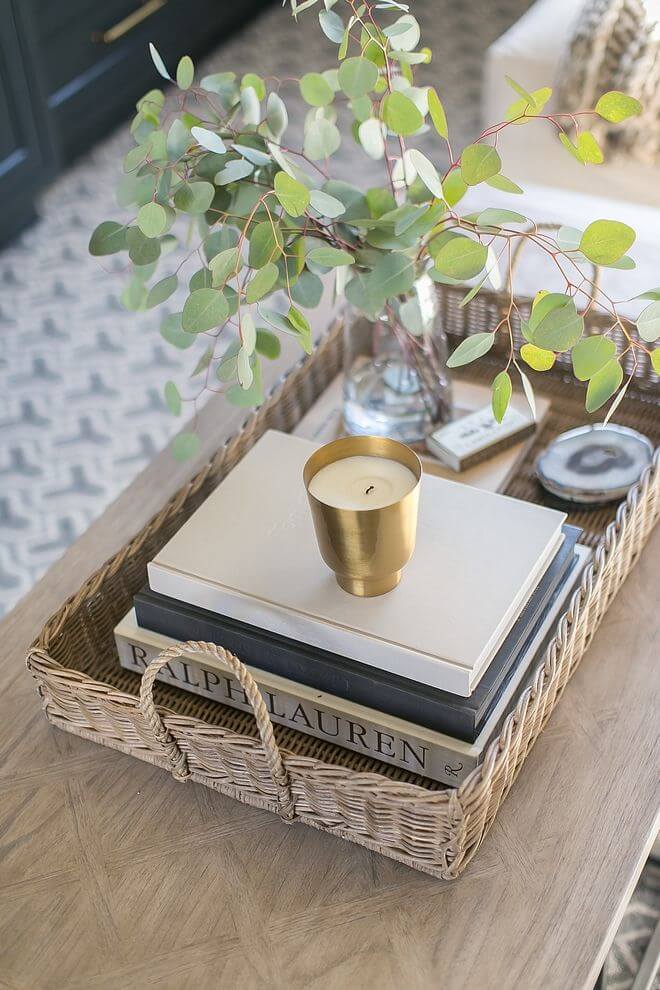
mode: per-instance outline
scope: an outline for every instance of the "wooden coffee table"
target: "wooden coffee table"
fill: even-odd
[[[479,853],[463,877],[453,884],[436,881],[359,847],[299,825],[288,827],[270,813],[245,806],[198,785],[178,784],[164,771],[58,731],[47,723],[22,659],[47,616],[140,527],[195,469],[194,463],[176,467],[166,451],[141,475],[49,572],[0,626],[1,659],[0,678],[0,986],[20,990],[75,988],[295,988],[440,988],[450,990],[591,990],[658,828],[658,644],[660,640],[660,526],[615,601],[550,722],[525,765]],[[202,414],[203,459],[244,417],[213,399]],[[276,375],[291,356],[290,349],[271,373]]]

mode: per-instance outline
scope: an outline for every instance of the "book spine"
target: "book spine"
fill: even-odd
[[[465,752],[466,744],[456,739],[456,747],[436,744],[411,732],[401,732],[392,726],[374,719],[375,712],[369,711],[370,718],[348,714],[341,709],[341,699],[328,699],[318,692],[298,693],[280,690],[259,681],[259,672],[252,670],[272,721],[339,746],[443,783],[458,786],[478,763],[476,755]],[[157,680],[243,711],[252,711],[246,696],[238,681],[229,672],[208,666],[201,657],[197,659],[187,654],[163,667],[157,676]],[[124,668],[141,674],[159,652],[159,648],[143,641],[138,637],[117,632],[115,637],[120,663]]]

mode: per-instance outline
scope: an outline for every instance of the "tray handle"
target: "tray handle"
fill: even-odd
[[[277,791],[280,818],[289,823],[295,818],[294,802],[289,776],[273,734],[273,727],[261,694],[253,677],[241,661],[228,651],[212,643],[188,641],[167,648],[151,661],[142,675],[139,700],[139,707],[154,736],[167,753],[172,773],[176,780],[185,781],[191,774],[187,758],[166,726],[156,708],[153,698],[153,685],[158,673],[163,666],[187,652],[209,655],[229,669],[239,682],[251,705],[267,761],[269,772]]]

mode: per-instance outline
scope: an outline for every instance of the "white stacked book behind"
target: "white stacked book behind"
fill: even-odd
[[[470,695],[559,547],[564,513],[425,475],[421,493],[417,547],[399,588],[379,598],[357,599],[342,591],[319,557],[302,478],[303,465],[317,445],[301,438],[270,431],[258,442],[149,565],[149,584],[156,592],[308,644],[464,697]]]

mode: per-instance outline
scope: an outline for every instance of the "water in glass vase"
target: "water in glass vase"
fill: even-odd
[[[451,391],[446,365],[446,338],[438,325],[435,287],[431,281],[420,279],[413,297],[414,303],[419,309],[419,332],[411,333],[389,312],[373,323],[360,315],[347,320],[345,338],[345,366],[343,406],[344,428],[350,434],[387,436],[407,443],[422,441],[434,426],[449,419],[451,415]]]

